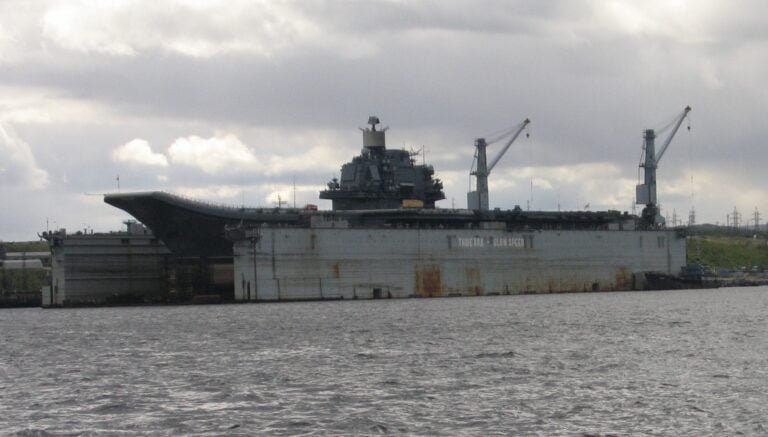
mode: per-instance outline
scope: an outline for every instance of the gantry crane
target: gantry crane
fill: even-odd
[[[523,122],[493,139],[487,142],[485,138],[477,138],[475,142],[475,154],[470,176],[476,176],[476,190],[467,192],[467,199],[468,209],[485,211],[489,210],[488,177],[491,171],[514,142],[531,121],[526,118]],[[512,133],[510,138],[498,154],[489,165],[487,164],[486,149],[487,146],[506,137],[506,136]]]
[[[655,144],[656,132],[652,129],[646,129],[644,132],[644,141],[643,150],[639,167],[644,169],[644,182],[636,186],[636,204],[643,204],[645,206],[641,214],[642,222],[645,227],[651,227],[663,225],[665,221],[659,212],[657,204],[656,177],[656,170],[660,161],[685,118],[691,110],[691,106],[686,106],[681,114],[676,117],[667,127],[674,126],[669,135],[664,142],[658,153],[655,152]]]

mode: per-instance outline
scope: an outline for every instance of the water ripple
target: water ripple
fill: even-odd
[[[703,291],[506,296],[481,298],[431,299],[280,304],[56,310],[22,309],[0,310],[0,430],[15,436],[110,435],[456,435],[765,435],[768,415],[768,321],[768,287]]]

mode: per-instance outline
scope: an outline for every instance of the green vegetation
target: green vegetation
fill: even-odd
[[[736,236],[714,235],[698,235],[694,237],[689,237],[687,247],[688,258],[689,262],[701,262],[714,269],[738,269],[742,267],[749,269],[755,267],[768,270],[768,240],[765,235]]]
[[[49,281],[48,272],[39,268],[15,269],[10,269],[0,268],[0,296],[14,295],[20,293],[25,293],[38,292],[43,285],[47,285]],[[43,241],[19,242],[0,242],[0,258],[4,254],[15,252],[47,252],[50,250],[47,242]]]
[[[36,270],[32,269],[26,270],[6,270],[0,269],[0,295],[7,294],[39,291],[42,286],[48,284],[48,273],[43,270]]]
[[[47,241],[30,241],[28,242],[0,242],[0,245],[5,246],[7,252],[45,252],[49,251],[49,247]]]

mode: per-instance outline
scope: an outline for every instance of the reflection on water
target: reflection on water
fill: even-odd
[[[416,434],[420,435],[555,434],[765,434],[768,422],[768,287],[738,289],[399,300],[57,310],[21,309],[0,310],[0,430],[21,435],[89,433],[234,435],[357,434]]]

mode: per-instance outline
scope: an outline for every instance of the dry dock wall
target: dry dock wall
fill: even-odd
[[[108,234],[92,234],[88,235],[65,235],[53,237],[50,241],[52,254],[51,286],[43,289],[42,305],[46,307],[135,303],[139,301],[152,301],[167,294],[166,264],[170,252],[160,241],[150,235]]]
[[[634,273],[647,271],[677,273],[686,262],[685,240],[673,231],[589,231],[585,230],[512,232],[499,230],[278,228],[263,227],[248,230],[234,245],[235,300],[244,301],[279,301],[284,300],[425,297],[615,290],[632,290]]]

